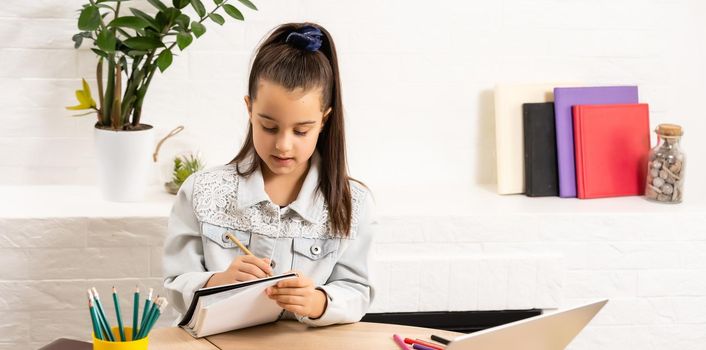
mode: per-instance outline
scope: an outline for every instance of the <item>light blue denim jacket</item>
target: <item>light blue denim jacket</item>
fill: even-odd
[[[359,321],[367,311],[375,293],[369,281],[369,253],[376,224],[373,212],[373,202],[370,192],[356,181],[350,181],[352,196],[352,223],[349,237],[336,236],[331,230],[326,202],[317,187],[320,169],[320,158],[316,152],[311,159],[311,164],[297,199],[284,209],[271,202],[265,190],[262,174],[259,168],[249,177],[237,175],[235,165],[227,165],[196,173],[189,177],[180,188],[168,222],[168,233],[165,243],[163,262],[164,284],[171,305],[182,315],[188,307],[195,291],[203,287],[214,272],[224,271],[236,257],[245,254],[223,235],[230,231],[259,258],[269,257],[274,263],[274,274],[280,274],[296,268],[311,280],[327,294],[327,307],[323,315],[317,319],[296,316],[286,311],[283,318],[295,318],[305,324],[316,326]]]

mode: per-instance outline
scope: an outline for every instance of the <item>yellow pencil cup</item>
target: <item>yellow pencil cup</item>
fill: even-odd
[[[114,337],[117,341],[113,342],[104,340],[97,339],[93,333],[93,350],[148,350],[148,337],[133,341],[128,340],[132,337],[132,327],[123,327],[126,339],[125,342],[120,341],[119,327],[113,327],[112,330]]]

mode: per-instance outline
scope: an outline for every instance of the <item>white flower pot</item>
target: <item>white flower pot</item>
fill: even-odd
[[[151,157],[154,145],[154,130],[150,125],[148,129],[132,131],[118,131],[95,128],[94,136],[97,165],[98,183],[104,198],[109,201],[126,202],[140,201],[144,199],[148,184],[152,182],[154,174],[152,161]]]

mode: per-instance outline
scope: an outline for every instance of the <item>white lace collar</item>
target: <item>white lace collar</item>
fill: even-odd
[[[192,196],[194,212],[200,222],[260,234],[271,237],[298,237],[328,239],[341,236],[332,230],[326,203],[317,187],[321,165],[319,155],[315,154],[312,158],[312,163],[297,198],[283,213],[277,205],[271,202],[264,189],[264,181],[259,168],[248,177],[239,176],[235,165],[227,165],[200,172],[195,175],[194,188]],[[352,206],[351,227],[348,239],[356,238],[361,207],[368,192],[360,185],[352,181],[351,186]]]

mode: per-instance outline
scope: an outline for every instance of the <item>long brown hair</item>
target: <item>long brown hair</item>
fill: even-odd
[[[334,43],[331,36],[325,28],[313,23],[290,23],[277,26],[258,48],[250,70],[248,92],[252,101],[256,98],[259,79],[266,79],[281,85],[288,90],[300,88],[306,91],[315,88],[322,88],[322,110],[332,109],[315,146],[321,157],[321,169],[318,186],[327,204],[332,230],[336,233],[349,234],[351,224],[352,208],[351,192],[347,167],[343,111],[338,62]],[[249,129],[242,148],[230,164],[239,164],[250,161],[246,169],[236,169],[241,176],[250,176],[262,162],[254,148],[252,125],[249,121]],[[308,51],[286,43],[286,39],[289,34],[308,26],[319,29],[323,35],[320,48],[315,51]]]

